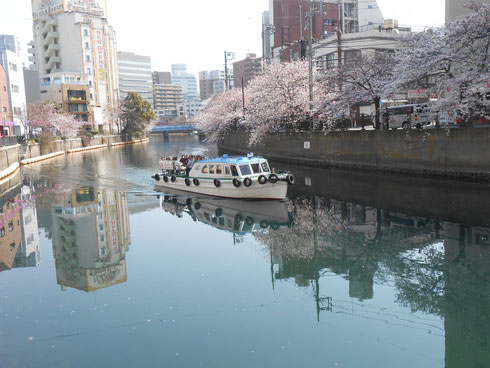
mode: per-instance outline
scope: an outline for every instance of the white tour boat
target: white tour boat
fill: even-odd
[[[294,177],[290,172],[284,171],[276,173],[272,172],[266,159],[251,154],[240,157],[229,157],[225,155],[221,157],[204,159],[194,163],[187,176],[185,170],[170,170],[165,167],[165,162],[160,162],[163,171],[152,176],[156,186],[176,190],[219,197],[234,198],[280,200],[286,198],[288,186],[294,184]]]

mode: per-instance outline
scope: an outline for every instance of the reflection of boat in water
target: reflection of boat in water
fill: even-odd
[[[293,223],[292,217],[289,213],[285,203],[278,201],[262,201],[231,199],[206,196],[191,196],[180,191],[170,191],[166,188],[162,202],[162,209],[181,218],[185,212],[194,219],[220,229],[237,233],[250,233],[265,229],[269,229],[276,230],[283,226],[291,227]]]

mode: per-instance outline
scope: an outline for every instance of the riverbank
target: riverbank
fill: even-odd
[[[19,169],[20,165],[28,165],[58,157],[62,155],[90,151],[129,144],[144,143],[150,139],[130,140],[128,137],[115,135],[117,136],[97,136],[92,138],[87,142],[85,139],[79,138],[55,141],[45,145],[37,143],[25,145],[17,145],[4,147],[0,148],[0,179],[3,179],[14,174]]]
[[[441,129],[423,130],[365,131],[334,131],[326,134],[322,132],[291,133],[269,134],[259,144],[248,147],[249,133],[241,131],[230,131],[218,144],[218,148],[224,153],[244,154],[252,152],[281,163],[303,165],[314,167],[354,169],[352,170],[430,177],[452,178],[476,181],[488,181],[490,177],[490,163],[488,159],[490,152],[490,128],[461,128],[448,131]]]

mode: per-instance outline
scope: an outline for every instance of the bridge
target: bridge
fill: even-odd
[[[151,133],[154,134],[161,134],[166,135],[174,133],[188,133],[197,132],[197,129],[192,125],[177,125],[173,126],[169,125],[160,125],[162,126],[157,126],[153,128]]]

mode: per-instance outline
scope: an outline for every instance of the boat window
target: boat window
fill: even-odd
[[[251,175],[252,173],[249,165],[248,164],[246,165],[239,165],[242,176]]]
[[[266,163],[265,161],[261,163],[262,171],[265,172],[270,172],[270,169],[267,162]]]
[[[206,164],[202,169],[202,173],[205,174],[209,173],[208,172],[208,167]]]
[[[216,174],[218,175],[222,175],[223,171],[223,167],[221,165],[217,165],[216,168]]]
[[[230,175],[231,175],[230,167],[229,166],[225,166],[225,175],[229,176]]]
[[[209,165],[209,173],[211,174],[215,174],[215,165]]]
[[[237,167],[233,165],[231,167],[231,171],[233,176],[237,176],[239,175],[238,172]]]
[[[261,173],[260,169],[260,165],[258,163],[256,164],[251,164],[251,167],[254,174],[259,174]]]

